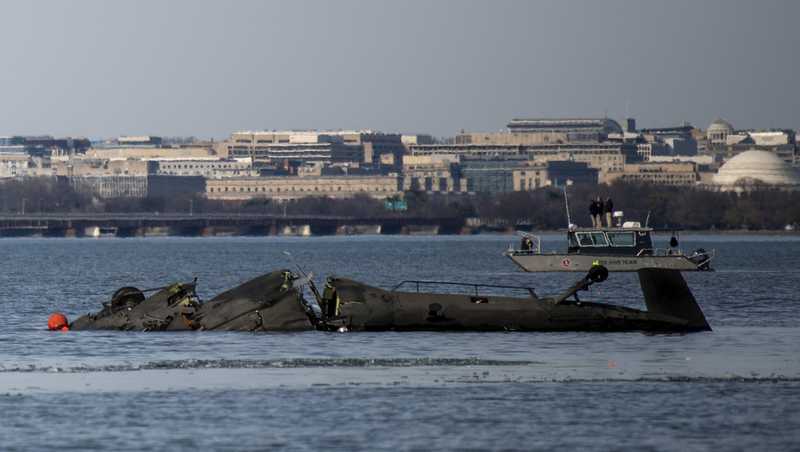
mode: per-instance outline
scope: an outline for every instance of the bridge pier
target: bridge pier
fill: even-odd
[[[311,226],[307,224],[301,225],[285,225],[281,230],[281,235],[286,236],[300,236],[304,237],[311,236]]]
[[[347,225],[339,225],[336,229],[336,235],[380,235],[382,232],[382,226],[379,224],[361,224],[351,225],[345,224]]]
[[[66,213],[49,213],[0,215],[0,236],[94,237],[115,235],[119,237],[147,237],[173,235],[184,236],[250,235],[255,236],[273,235],[280,236],[383,234],[451,234],[470,233],[461,219],[441,219],[389,216],[377,218],[358,218],[329,215],[308,215],[288,216],[265,214],[246,214],[211,213],[193,214],[148,212],[124,213],[70,212]]]

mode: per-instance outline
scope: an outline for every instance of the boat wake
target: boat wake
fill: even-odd
[[[111,364],[107,365],[48,366],[36,365],[12,366],[0,366],[0,372],[45,372],[66,373],[119,372],[149,370],[215,369],[255,369],[308,368],[372,368],[461,367],[479,366],[483,367],[526,366],[545,363],[533,361],[509,361],[472,358],[305,358],[254,360],[242,359],[222,359],[200,360],[196,359],[178,360],[163,360],[140,363]]]
[[[100,365],[82,364],[71,366],[47,365],[21,365],[0,367],[0,375],[25,374],[43,374],[53,376],[83,374],[87,376],[130,372],[161,373],[189,372],[199,376],[198,371],[225,372],[261,372],[274,376],[287,372],[286,376],[300,372],[304,375],[340,375],[329,381],[333,384],[390,383],[409,383],[414,384],[443,383],[600,383],[627,382],[710,383],[719,382],[800,382],[800,375],[773,372],[761,374],[756,372],[739,373],[720,369],[712,373],[683,371],[654,374],[643,369],[624,371],[617,369],[605,369],[593,366],[573,366],[535,361],[511,360],[497,360],[474,358],[292,358],[260,360],[255,359],[163,360],[135,363],[108,364]],[[310,378],[306,383],[315,384],[315,378]]]

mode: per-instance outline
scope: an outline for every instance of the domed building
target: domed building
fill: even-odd
[[[706,136],[710,144],[715,145],[726,145],[728,135],[733,134],[734,130],[733,126],[728,122],[721,118],[717,118],[709,125],[706,132]]]
[[[722,166],[713,178],[713,183],[723,190],[743,190],[758,185],[768,185],[780,188],[787,188],[796,189],[800,188],[800,174],[775,153],[761,150],[750,150],[741,153],[732,158]]]

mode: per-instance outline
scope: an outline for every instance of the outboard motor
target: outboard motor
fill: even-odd
[[[704,271],[708,271],[712,270],[710,266],[711,256],[712,255],[702,248],[697,248],[692,254],[689,259],[697,265],[699,270]]]

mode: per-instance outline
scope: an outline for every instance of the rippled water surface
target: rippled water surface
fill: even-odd
[[[200,296],[207,298],[257,274],[292,265],[282,251],[287,251],[319,281],[331,273],[386,287],[405,279],[444,280],[534,286],[538,293],[559,292],[580,275],[522,273],[501,253],[515,238],[506,236],[436,237],[195,238],[131,239],[0,239],[3,262],[0,302],[0,438],[4,449],[41,449],[58,444],[58,449],[347,449],[386,450],[467,449],[550,450],[555,448],[687,450],[800,449],[800,264],[800,237],[700,235],[683,237],[681,247],[717,250],[716,272],[684,274],[715,331],[684,335],[648,335],[637,333],[294,333],[290,334],[196,333],[45,332],[47,314],[58,309],[73,317],[94,310],[119,286],[151,287],[198,277]],[[612,274],[607,282],[593,287],[583,298],[642,307],[639,284],[634,274]],[[544,248],[560,248],[562,235],[545,236]]]

